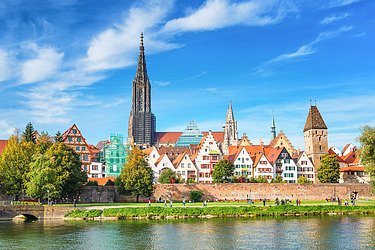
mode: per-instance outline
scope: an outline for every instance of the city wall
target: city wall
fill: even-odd
[[[189,194],[191,190],[198,190],[202,191],[204,195],[204,199],[213,200],[226,200],[231,201],[235,200],[258,199],[266,198],[273,200],[277,198],[281,198],[309,200],[319,200],[333,197],[348,198],[350,193],[356,192],[359,198],[369,198],[373,197],[372,188],[369,184],[283,184],[251,183],[229,183],[227,184],[159,184],[155,185],[155,191],[151,199],[156,201],[160,198],[163,200],[182,200],[184,197],[189,200]],[[100,186],[96,187],[83,187],[80,196],[80,202],[135,202],[135,197],[120,195],[117,191],[116,187],[107,187]],[[149,197],[145,197],[140,199],[146,201]]]

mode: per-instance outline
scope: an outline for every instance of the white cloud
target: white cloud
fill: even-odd
[[[165,81],[153,81],[153,83],[157,84],[159,86],[163,87],[167,86],[171,84],[171,82]]]
[[[263,63],[259,66],[253,69],[254,74],[260,75],[264,77],[268,77],[273,73],[271,68],[276,65],[283,62],[295,60],[302,58],[305,58],[310,55],[314,54],[317,50],[313,46],[323,41],[332,39],[354,29],[353,26],[342,26],[335,30],[325,32],[321,32],[311,43],[305,44],[301,46],[294,52],[282,54],[271,59]]]
[[[344,6],[349,5],[353,3],[361,1],[362,0],[330,0],[327,5],[327,8],[330,8]]]
[[[324,24],[329,24],[333,22],[338,21],[345,18],[349,16],[349,13],[344,13],[340,15],[337,15],[333,14],[324,18],[321,22],[321,24],[326,25]]]
[[[145,32],[145,42],[147,45],[147,49],[151,51],[162,51],[177,48],[181,45],[170,43],[159,37],[153,29],[162,23],[173,6],[173,1],[167,0],[169,1],[153,1],[149,2],[142,7],[134,7],[130,9],[122,23],[115,25],[99,34],[90,41],[88,50],[87,51],[87,57],[82,60],[87,70],[92,71],[126,67],[135,63],[135,56],[137,51],[138,43],[134,38],[139,36],[141,32]]]
[[[15,129],[13,126],[9,125],[9,123],[8,122],[4,120],[0,120],[0,136],[1,138],[6,139],[10,137],[13,133]]]
[[[290,12],[295,12],[296,10],[294,6],[285,1],[271,0],[265,0],[259,1],[257,0],[233,3],[228,0],[207,0],[205,3],[192,13],[186,16],[168,21],[163,28],[163,32],[177,32],[196,31],[213,30],[239,24],[251,26],[263,26],[278,23]]]
[[[8,54],[6,51],[2,50],[0,50],[0,82],[3,81],[7,80],[12,77],[11,76],[12,72],[10,59]]]
[[[30,49],[36,54],[36,58],[23,62],[21,68],[21,84],[32,83],[42,81],[46,79],[57,72],[62,62],[63,57],[63,53],[58,53],[54,48],[48,47],[39,47],[35,44],[31,44],[27,47]]]

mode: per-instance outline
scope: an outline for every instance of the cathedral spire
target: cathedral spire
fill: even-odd
[[[228,107],[226,118],[226,122],[230,121],[234,121],[234,116],[232,106],[232,101],[230,101],[230,103]]]
[[[136,74],[136,78],[140,81],[149,81],[147,73],[145,55],[144,42],[143,38],[144,40],[143,31],[140,36],[140,42],[139,51],[138,64]]]
[[[225,154],[228,154],[228,146],[233,145],[237,145],[238,143],[238,137],[237,122],[234,117],[232,105],[232,104],[231,100],[230,103],[228,107],[226,118],[226,122],[223,128],[224,128],[224,135],[223,150]]]
[[[271,139],[274,139],[276,136],[276,127],[275,122],[274,115],[272,112],[272,118],[271,133]]]

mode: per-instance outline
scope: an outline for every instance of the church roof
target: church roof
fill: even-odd
[[[318,106],[310,106],[310,108],[306,121],[303,132],[304,132],[311,129],[327,129],[327,127],[317,107]]]
[[[155,134],[156,138],[156,142],[159,143],[176,143],[182,134],[182,132],[156,132]]]

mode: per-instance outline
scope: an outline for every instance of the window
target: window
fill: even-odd
[[[85,151],[86,149],[86,147],[82,147],[82,151]]]
[[[320,144],[319,148],[321,152],[322,150],[322,146]]]
[[[92,170],[96,170],[94,171],[98,170],[98,165],[92,165]]]
[[[85,165],[84,164],[83,169],[86,173],[87,171],[87,166]]]
[[[156,157],[154,153],[153,156],[154,159]]]
[[[188,163],[188,168],[191,168],[191,163]]]
[[[75,130],[74,128],[72,131],[73,134],[76,134],[77,132],[76,128]]]
[[[83,156],[83,161],[88,161],[88,156],[89,155],[85,154]]]
[[[284,159],[284,163],[290,163],[290,159]]]
[[[79,151],[80,149],[81,148],[77,146],[76,149],[76,151]]]
[[[72,141],[72,137],[68,137],[68,142],[71,142]]]
[[[113,172],[117,172],[117,165],[113,165]]]
[[[301,161],[301,165],[307,165],[307,161]]]
[[[182,171],[182,175],[185,175],[185,171]]]
[[[91,174],[92,178],[98,178],[98,174]]]
[[[181,168],[184,168],[184,163],[181,163]]]
[[[81,142],[81,137],[78,137],[77,140],[79,142]]]
[[[208,160],[210,158],[207,156],[203,156],[203,160]]]

